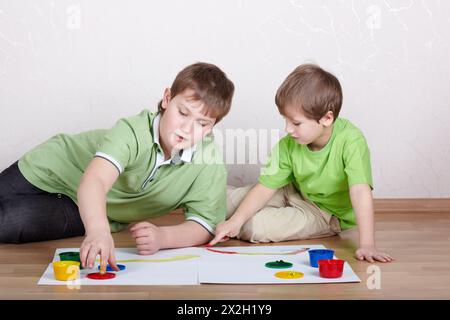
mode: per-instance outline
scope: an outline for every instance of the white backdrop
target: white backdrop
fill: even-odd
[[[450,1],[430,0],[373,0],[271,1],[267,0],[117,1],[96,0],[86,1],[32,1],[0,0],[0,170],[4,169],[29,149],[59,132],[74,133],[97,128],[109,128],[120,117],[133,115],[144,108],[155,109],[165,87],[170,85],[178,71],[186,65],[199,61],[215,63],[225,71],[235,84],[236,92],[231,113],[217,128],[225,133],[225,129],[256,130],[260,135],[271,129],[283,134],[284,125],[274,103],[276,89],[295,66],[305,62],[315,62],[336,75],[341,81],[344,92],[344,103],[341,115],[356,124],[365,134],[371,149],[376,198],[450,197],[450,145],[448,141],[450,130],[450,91],[448,87],[450,64]],[[262,148],[256,162],[249,164],[229,163],[229,183],[239,185],[255,181],[268,148]],[[226,153],[230,152],[227,141]]]

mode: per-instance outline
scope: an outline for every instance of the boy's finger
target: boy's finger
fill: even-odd
[[[98,253],[99,253],[99,249],[95,248],[96,247],[91,246],[88,255],[87,260],[87,264],[88,268],[93,268],[94,264],[96,258]]]
[[[136,250],[141,251],[150,251],[151,249],[152,248],[148,245],[140,245],[135,247],[138,249]]]
[[[136,224],[130,228],[131,233],[132,232],[134,231],[148,226],[148,223],[146,222],[140,222]]]
[[[87,264],[87,255],[89,251],[90,246],[88,247],[83,246],[83,247],[80,248],[80,260],[83,268],[85,268]]]
[[[148,236],[151,232],[152,231],[147,228],[140,228],[142,229],[135,230],[132,234],[134,238],[144,237]]]
[[[358,253],[355,254],[356,259],[361,260],[364,258],[363,255],[362,255]]]
[[[217,234],[216,234],[214,238],[209,242],[209,245],[212,246],[219,242],[223,237],[224,236],[222,232],[221,232]]]
[[[216,237],[210,241],[207,246],[210,247],[214,246],[218,241],[218,238]]]
[[[108,262],[111,268],[112,268],[116,271],[120,271],[120,270],[116,263],[116,259],[114,249],[113,247],[110,252],[109,260]]]
[[[107,251],[105,250],[101,250],[100,255],[100,272],[101,274],[105,274],[106,273],[106,269],[108,260],[108,253],[104,251]]]
[[[220,242],[224,242],[229,240],[230,238],[228,236],[224,236],[220,241]]]
[[[149,238],[147,237],[138,237],[135,239],[136,245],[144,245],[148,243],[149,243]]]
[[[132,233],[141,228],[141,226],[138,226],[136,225],[130,228],[130,232],[132,232]]]

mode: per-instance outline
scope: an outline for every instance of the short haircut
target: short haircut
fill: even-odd
[[[336,77],[330,73],[313,64],[305,64],[299,66],[286,78],[277,91],[275,101],[280,113],[284,115],[286,106],[301,108],[307,117],[314,120],[319,121],[328,111],[332,111],[334,116],[334,121],[337,118],[341,109],[343,98],[341,85]]]
[[[215,65],[207,63],[199,62],[186,67],[178,73],[170,89],[172,98],[188,89],[195,91],[191,99],[204,102],[205,106],[203,110],[203,114],[210,117],[215,118],[217,123],[225,116],[227,115],[231,107],[232,99],[234,92],[234,85],[232,81],[228,79],[225,73]],[[164,111],[161,100],[158,105],[158,109],[161,115]]]

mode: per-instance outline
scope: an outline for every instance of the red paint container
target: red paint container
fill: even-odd
[[[333,259],[331,260],[320,260],[318,261],[320,277],[325,278],[338,278],[342,276],[345,261],[343,260]]]

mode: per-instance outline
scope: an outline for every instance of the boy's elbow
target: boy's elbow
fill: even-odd
[[[273,189],[269,188],[258,182],[254,188],[255,191],[262,199],[267,200],[271,198],[272,196],[276,194],[276,192],[280,189]]]
[[[369,184],[363,183],[361,184],[356,184],[351,186],[350,188],[350,192],[355,194],[360,193],[367,193],[367,192],[371,193],[371,188]]]
[[[362,201],[372,201],[372,192],[370,186],[367,184],[358,184],[350,187],[350,196],[352,203],[354,203]]]
[[[108,190],[106,190],[106,187],[102,181],[98,178],[94,176],[85,174],[81,177],[79,185],[77,189],[77,197],[82,196],[83,196],[83,194],[89,193],[93,191],[92,187],[93,188],[102,190],[102,192],[106,194]]]
[[[89,184],[88,183],[86,180],[87,180],[84,175],[83,175],[80,180],[80,182],[77,189],[77,198],[78,198],[82,197]]]

